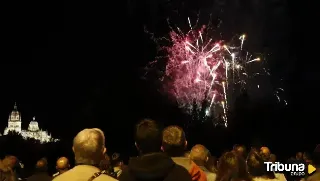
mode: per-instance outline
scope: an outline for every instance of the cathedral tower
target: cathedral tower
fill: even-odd
[[[38,124],[38,123],[35,119],[35,117],[33,117],[33,119],[29,124],[28,131],[35,132],[40,130]]]
[[[14,131],[18,133],[21,133],[21,113],[18,111],[16,103],[15,103],[13,111],[10,113],[8,121],[8,127],[6,128],[4,133],[5,135],[8,134],[9,131]]]

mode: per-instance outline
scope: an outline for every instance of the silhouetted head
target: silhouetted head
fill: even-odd
[[[209,158],[209,150],[204,146],[200,144],[196,144],[198,145],[193,146],[190,153],[190,159],[194,161],[197,165],[201,166],[205,166],[205,165]]]
[[[44,160],[47,164],[48,162],[46,157],[42,157],[41,160]]]
[[[303,155],[303,160],[307,160],[311,159],[311,155],[307,152],[304,152]]]
[[[275,163],[277,160],[277,158],[275,154],[271,154],[270,157],[270,162]]]
[[[234,145],[233,149],[234,151],[245,159],[246,157],[246,153],[247,155],[246,151],[246,147],[243,145]]]
[[[135,139],[135,143],[137,148],[140,153],[141,154],[145,154],[150,153],[157,152],[161,151],[161,131],[158,124],[155,121],[146,119],[140,122],[136,125]]]
[[[314,165],[318,168],[320,168],[320,149],[319,151],[315,151],[312,155],[312,161]]]
[[[296,155],[296,159],[299,160],[303,160],[303,153],[301,152],[297,152]]]
[[[17,180],[16,175],[14,172],[14,168],[17,162],[17,158],[13,156],[10,156],[6,157],[2,160],[0,160],[0,180],[10,181],[14,181]]]
[[[36,170],[39,172],[46,172],[48,168],[47,167],[47,161],[43,159],[39,159],[41,160],[37,161],[36,166]]]
[[[209,156],[209,158],[207,162],[206,163],[205,167],[211,172],[216,173],[217,171],[217,167],[218,159],[214,156]]]
[[[4,161],[5,165],[6,163],[8,167],[9,166],[13,171],[15,169],[19,161],[17,157],[10,155],[8,156],[6,156],[3,161]]]
[[[257,177],[262,177],[270,179],[274,179],[275,177],[274,173],[272,172],[268,172],[265,164],[263,163],[269,161],[269,159],[267,160],[262,157],[257,151],[253,150],[251,150],[247,158],[247,162],[248,172],[252,175],[250,176]]]
[[[96,128],[91,128],[93,129],[85,129],[78,133],[74,139],[73,142],[73,152],[74,150],[76,164],[95,165],[99,165],[101,160],[103,159],[106,152],[105,143],[105,138],[104,134],[101,130]]]
[[[113,167],[121,167],[123,165],[123,161],[119,153],[114,153],[111,157],[111,162]]]
[[[165,128],[162,135],[162,148],[165,153],[172,157],[176,157],[183,156],[185,151],[187,147],[187,143],[185,135],[185,133],[181,127],[177,126],[170,126],[166,128]]]
[[[66,157],[62,157],[58,159],[56,163],[56,168],[59,172],[63,172],[67,171],[70,167],[69,161]]]
[[[260,148],[260,156],[262,156],[264,160],[269,160],[270,158],[271,152],[269,148],[264,146]]]
[[[2,170],[4,172],[9,172],[13,170],[14,170],[15,167],[18,161],[18,159],[14,156],[7,156],[2,160],[0,160],[0,170]]]
[[[218,164],[217,172],[217,176],[216,180],[223,181],[231,181],[229,180],[236,181],[251,181],[250,175],[248,173],[246,169],[246,164],[244,159],[236,153],[234,152],[225,152],[220,158]]]

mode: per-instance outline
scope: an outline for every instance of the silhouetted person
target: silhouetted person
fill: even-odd
[[[52,179],[52,177],[48,175],[47,170],[48,169],[47,165],[47,161],[43,159],[40,159],[36,164],[36,170],[34,174],[27,179],[27,181],[51,181]]]
[[[320,148],[318,144],[318,149],[315,149],[315,150],[312,156],[313,164],[313,165],[316,169],[315,173],[314,173],[306,179],[308,180],[306,181],[320,181],[320,151],[319,147]]]
[[[287,164],[305,164],[304,160],[303,159],[303,153],[301,152],[297,152],[295,156],[294,157],[290,157],[287,161]],[[301,178],[293,176],[291,176],[291,174],[287,172],[285,172],[286,178],[289,181],[300,181]]]
[[[111,162],[113,169],[116,174],[116,175],[118,179],[121,174],[124,168],[124,164],[122,158],[121,158],[119,153],[114,153],[111,158]]]
[[[243,157],[245,160],[247,155],[246,151],[246,147],[243,145],[236,145],[233,147],[233,151],[235,151],[238,155],[239,153],[239,156]]]
[[[17,157],[11,155],[7,155],[9,156],[6,156],[4,160],[10,160],[10,167],[12,170],[15,176],[18,180],[22,180],[22,179],[24,175],[24,165],[19,161]]]
[[[111,164],[111,160],[109,156],[108,157],[108,153],[107,155],[106,153],[104,158],[100,163],[99,167],[100,169],[103,173],[108,175],[114,178],[118,178],[117,177],[116,173],[115,173],[113,168]]]
[[[248,156],[247,161],[248,172],[249,172],[255,181],[267,181],[272,179],[276,179],[274,172],[268,171],[267,170],[266,165],[263,163],[269,161],[269,159],[267,159],[261,156],[261,150],[260,153],[255,150],[251,150]]]
[[[276,179],[281,180],[286,180],[284,174],[280,172],[274,172]],[[274,154],[270,154],[270,158],[269,161],[273,163],[277,162],[278,160],[277,161],[277,156]]]
[[[16,163],[16,158],[14,157],[7,157],[2,160],[0,160],[0,181],[16,181],[19,179],[16,176],[16,175],[13,170],[14,166]]]
[[[91,180],[98,181],[115,181],[115,179],[103,173],[99,168],[100,163],[104,158],[106,151],[105,142],[105,138],[104,134],[101,130],[96,128],[90,129],[85,129],[77,134],[73,141],[73,145],[72,149],[75,155],[75,160],[76,166],[68,171],[54,178],[54,181],[93,181]]]
[[[56,170],[59,171],[52,176],[55,177],[56,177],[64,173],[69,170],[70,166],[69,161],[66,157],[62,157],[58,159],[56,163]]]
[[[295,156],[296,160],[301,161],[303,160],[303,153],[301,152],[297,152],[296,154],[296,158]]]
[[[165,128],[162,135],[162,150],[168,155],[172,158],[175,163],[182,166],[188,170],[190,175],[191,175],[193,181],[202,181],[207,180],[207,178],[204,172],[189,158],[184,157],[184,154],[187,147],[187,141],[185,135],[185,133],[181,127],[177,126],[170,126],[166,128]]]
[[[235,152],[225,152],[220,158],[218,164],[216,181],[252,181],[251,177],[250,176],[247,171],[246,166],[245,160],[238,154]]]
[[[270,162],[275,163],[277,160],[277,158],[275,154],[271,154],[270,157]]]
[[[207,181],[215,181],[216,177],[216,174],[213,173],[208,170],[205,166],[207,162],[209,159],[210,154],[208,149],[205,146],[198,144],[193,147],[192,147],[190,155],[190,159],[199,166],[206,175],[207,177]]]
[[[13,172],[14,170],[16,176],[18,179],[19,180],[23,180],[25,177],[25,173],[24,164],[17,158],[13,156],[15,159],[16,160],[15,165],[13,169]]]
[[[161,131],[155,121],[151,120],[144,120],[137,124],[136,128],[135,139],[135,143],[136,147],[140,154],[140,156],[131,158],[129,161],[128,168],[123,171],[119,178],[120,181],[178,181],[191,181],[191,178],[187,170],[180,166],[174,163],[172,159],[165,154],[161,152]]]
[[[311,156],[308,152],[304,152],[303,155],[303,159],[306,164],[312,164],[312,160]]]
[[[271,152],[269,148],[265,146],[264,146],[260,148],[260,153],[259,153],[261,157],[263,157],[264,160],[270,160],[270,158]]]
[[[48,162],[46,157],[44,157],[39,160],[43,160],[47,166],[48,164]]]
[[[211,172],[213,173],[217,173],[217,165],[218,161],[216,157],[211,155],[210,157],[209,155],[209,158],[206,164],[206,168]]]

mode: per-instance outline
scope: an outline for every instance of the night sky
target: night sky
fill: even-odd
[[[32,4],[8,4],[2,26],[3,31],[1,40],[3,45],[1,50],[0,83],[2,87],[0,107],[0,125],[1,131],[7,124],[7,117],[16,101],[21,113],[25,130],[29,122],[35,115],[41,127],[48,130],[55,137],[70,139],[80,130],[86,127],[100,127],[105,131],[109,146],[116,150],[125,150],[133,148],[133,125],[142,118],[149,117],[164,123],[182,124],[187,117],[173,104],[158,92],[153,80],[142,80],[143,68],[149,61],[154,60],[156,47],[144,32],[144,26],[161,37],[169,32],[165,19],[169,17],[180,25],[186,25],[188,16],[195,19],[200,10],[200,19],[206,23],[210,14],[216,22],[222,21],[221,30],[227,38],[235,34],[245,32],[249,35],[248,48],[253,51],[268,54],[268,62],[272,75],[268,81],[273,82],[265,89],[271,89],[278,84],[286,90],[284,97],[289,102],[287,107],[273,104],[270,97],[251,98],[249,103],[242,102],[239,107],[245,109],[247,103],[252,109],[238,116],[229,130],[218,130],[201,125],[193,128],[195,142],[203,142],[205,137],[223,135],[224,139],[217,141],[223,146],[229,146],[237,142],[249,142],[263,136],[267,143],[281,144],[288,141],[291,149],[298,139],[300,148],[312,147],[316,143],[305,139],[307,135],[315,136],[318,129],[318,107],[319,95],[317,85],[319,80],[318,59],[315,49],[316,43],[313,25],[315,20],[311,10],[307,11],[311,4],[280,0],[264,1],[260,0],[230,1],[221,0],[209,1],[174,1],[157,0],[150,2],[146,0],[132,1],[103,4],[95,3],[59,4],[36,2]],[[205,131],[199,131],[205,127]]]

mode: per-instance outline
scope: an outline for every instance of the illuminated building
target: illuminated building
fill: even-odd
[[[53,142],[60,141],[57,139],[52,138],[50,134],[46,131],[41,130],[38,125],[38,123],[35,119],[35,117],[33,117],[33,120],[29,123],[28,130],[22,130],[21,126],[22,124],[21,117],[21,113],[17,110],[17,106],[15,103],[13,111],[10,113],[8,121],[8,127],[5,128],[4,133],[3,135],[7,135],[10,132],[15,132],[22,136],[25,139],[32,138],[38,140],[42,143]]]

